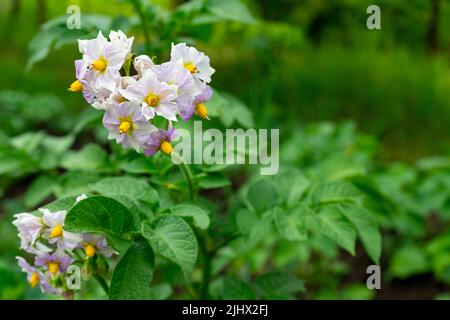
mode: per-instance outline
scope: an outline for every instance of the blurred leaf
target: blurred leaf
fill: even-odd
[[[251,24],[255,22],[255,19],[246,6],[239,0],[229,0],[225,1],[219,0],[207,0],[206,5],[207,10],[211,13],[217,16],[228,20]]]
[[[344,204],[339,206],[340,210],[344,215],[353,225],[356,229],[364,247],[368,254],[371,259],[377,264],[379,264],[379,260],[381,253],[382,248],[381,241],[381,235],[378,229],[377,224],[370,212],[369,212],[363,208],[352,205]]]
[[[256,211],[262,212],[273,207],[277,203],[278,199],[278,195],[276,190],[268,179],[261,179],[251,184],[247,192],[247,200]]]
[[[231,183],[227,177],[223,174],[219,173],[211,173],[206,176],[205,177],[200,179],[198,183],[199,187],[203,189],[214,189],[223,188],[227,187],[231,185]]]
[[[305,292],[304,282],[293,275],[288,273],[272,272],[263,275],[254,280],[254,284],[257,290],[259,296],[263,299],[293,299],[295,298],[294,294],[300,292]]]
[[[414,275],[423,273],[428,272],[430,268],[427,258],[424,253],[421,249],[415,246],[406,246],[397,250],[392,257],[390,265],[389,270],[393,277],[404,279]]]
[[[341,212],[338,207],[334,206],[327,206],[322,208],[320,212],[314,216],[316,220],[321,231],[325,236],[334,241],[340,246],[347,251],[352,255],[355,255],[355,245],[357,234],[356,230]]]
[[[81,150],[77,151],[70,151],[66,153],[63,157],[61,161],[61,166],[68,170],[93,170],[102,168],[107,162],[108,157],[106,152],[102,148],[96,144],[86,144]]]
[[[278,207],[274,208],[274,214],[275,224],[280,235],[286,239],[292,241],[303,241],[307,240],[306,219],[308,214],[308,210],[304,205],[300,205],[297,207],[292,209],[288,212],[284,212],[281,208]]]
[[[34,207],[40,203],[52,194],[53,188],[58,180],[54,176],[44,175],[40,175],[34,180],[28,188],[25,194],[24,201],[25,205],[29,208]]]

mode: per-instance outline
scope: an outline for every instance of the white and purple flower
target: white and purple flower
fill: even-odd
[[[210,62],[209,57],[204,54],[203,52],[199,52],[196,48],[187,46],[184,42],[176,45],[172,44],[171,55],[171,62],[178,63],[188,70],[195,78],[207,83],[211,82],[211,77],[215,70],[210,66]]]
[[[68,267],[75,260],[70,256],[61,251],[57,251],[51,254],[49,253],[43,253],[35,257],[35,265],[45,268],[50,274],[54,276],[58,274],[58,273],[62,273],[66,272]]]
[[[171,154],[173,149],[170,143],[177,135],[176,131],[170,124],[167,132],[166,130],[158,129],[158,131],[152,133],[145,147],[144,153],[148,156],[152,156],[153,155],[160,150],[167,155]]]
[[[160,81],[152,70],[148,70],[138,81],[129,85],[126,89],[121,91],[121,95],[130,101],[140,104],[142,107],[142,113],[146,118],[147,120],[152,119],[157,115],[172,121],[176,121],[176,115],[178,110],[178,106],[176,100],[178,97],[177,91],[178,89],[176,85],[172,84],[168,84]]]
[[[78,244],[81,240],[80,235],[64,230],[64,221],[68,211],[61,210],[63,211],[52,212],[46,208],[42,208],[38,210],[40,210],[43,214],[42,218],[47,228],[43,232],[43,236],[47,238],[50,244],[57,244],[59,249],[69,250],[73,250]]]
[[[148,139],[151,133],[156,130],[145,118],[142,114],[140,106],[136,103],[127,101],[118,105],[114,104],[109,104],[104,115],[103,122],[104,125],[109,131],[108,139],[115,139],[118,144],[122,144],[123,148],[132,148],[137,151],[141,151],[145,143]]]

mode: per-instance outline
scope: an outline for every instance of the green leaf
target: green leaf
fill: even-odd
[[[239,0],[229,0],[225,1],[221,0],[208,0],[206,4],[207,10],[212,14],[218,17],[233,21],[250,24],[255,22],[255,19],[246,6]]]
[[[99,232],[107,235],[120,236],[124,233],[130,232],[134,223],[130,212],[123,204],[114,199],[101,196],[93,196],[79,202],[70,209],[65,219],[65,229],[74,232]]]
[[[142,180],[134,178],[128,177],[108,177],[101,180],[95,183],[90,186],[92,190],[106,196],[122,195],[137,201],[142,201],[154,204],[158,202],[158,195],[155,189],[152,188],[149,184]]]
[[[263,275],[254,280],[254,284],[257,290],[259,296],[263,299],[292,299],[294,298],[293,294],[300,292],[304,292],[305,290],[304,284],[302,280],[291,274],[287,273],[275,272],[271,272]]]
[[[314,216],[322,233],[327,237],[336,242],[340,246],[349,252],[350,254],[355,255],[355,245],[357,234],[355,229],[353,226],[336,206],[327,206],[323,208],[318,214]]]
[[[251,184],[247,192],[247,200],[255,210],[261,212],[271,208],[277,203],[278,199],[278,195],[276,190],[270,180],[266,179],[262,179]]]
[[[56,200],[44,206],[44,207],[53,212],[64,210],[68,210],[74,205],[76,201],[76,197],[64,197]]]
[[[169,212],[174,215],[182,217],[187,217],[192,218],[195,226],[201,229],[207,229],[210,223],[210,218],[208,214],[205,210],[198,206],[190,204],[177,204],[179,205],[172,206],[164,210],[163,212]]]
[[[152,225],[147,221],[142,224],[142,235],[148,240],[155,252],[160,254],[170,260],[174,262],[180,266],[186,277],[193,269],[197,260],[198,248],[197,241],[193,231],[189,226],[182,218],[175,216],[160,216]]]
[[[24,201],[25,204],[28,208],[36,206],[52,194],[52,190],[55,185],[57,180],[53,176],[45,175],[40,175],[34,180],[28,188],[25,194]]]
[[[390,263],[389,270],[393,277],[403,279],[407,278],[414,275],[425,273],[430,271],[430,265],[424,250],[416,246],[408,245],[397,250],[394,254],[392,258]]]
[[[274,185],[277,190],[279,194],[287,205],[288,206],[292,206],[298,202],[308,189],[311,183],[307,178],[295,170],[291,170],[280,174],[275,177],[274,181]]]
[[[223,277],[221,283],[221,287],[218,293],[220,299],[229,300],[251,300],[255,299],[255,295],[252,289],[249,284],[241,280],[237,279],[233,277]]]
[[[284,212],[281,208],[277,207],[274,210],[274,214],[275,224],[277,228],[279,234],[286,239],[292,241],[303,241],[307,240],[306,220],[308,212],[308,208],[302,205],[300,205],[293,209],[288,212]]]
[[[381,234],[380,233],[376,222],[370,212],[363,208],[352,205],[345,204],[339,206],[340,210],[345,216],[353,225],[356,229],[364,247],[368,254],[371,259],[377,264],[379,264],[379,259],[381,254],[382,246]]]
[[[154,269],[154,255],[152,249],[145,239],[139,238],[134,241],[132,245],[127,251],[115,268],[112,278],[110,287],[109,298],[115,300],[138,300],[154,298],[156,293],[151,290],[150,285],[153,277]]]
[[[95,144],[88,144],[78,151],[70,151],[65,153],[61,161],[61,166],[68,170],[95,170],[101,168],[106,164],[108,156],[106,152],[99,146]]]
[[[231,184],[230,180],[223,174],[219,173],[210,173],[205,177],[201,179],[200,179],[198,184],[200,188],[205,189],[211,189],[224,188],[230,186]]]
[[[355,202],[359,202],[364,195],[355,187],[351,183],[344,181],[333,181],[331,182],[326,182],[318,185],[313,188],[311,195],[310,202],[314,205],[329,203]]]

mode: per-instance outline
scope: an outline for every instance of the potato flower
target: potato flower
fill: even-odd
[[[142,107],[142,113],[148,121],[158,115],[172,121],[176,121],[176,115],[178,110],[178,106],[176,102],[178,88],[176,85],[162,82],[158,79],[156,74],[152,70],[148,70],[138,81],[129,85],[126,89],[121,91],[123,96],[130,101],[140,104]]]
[[[145,118],[142,114],[140,106],[136,103],[127,101],[117,105],[113,103],[109,104],[106,109],[103,119],[103,123],[109,132],[108,139],[115,139],[118,144],[122,144],[123,148],[132,148],[137,151],[141,151],[146,141],[148,140],[151,133],[156,130]]]

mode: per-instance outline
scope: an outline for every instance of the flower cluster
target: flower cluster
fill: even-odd
[[[53,212],[45,208],[40,208],[39,215],[35,215],[28,213],[22,213],[16,214],[13,223],[17,228],[19,237],[21,241],[20,248],[35,258],[32,264],[28,263],[23,257],[17,257],[18,263],[23,272],[27,273],[27,279],[31,287],[39,285],[42,291],[49,294],[68,296],[72,294],[71,290],[67,287],[66,278],[67,276],[66,272],[70,265],[75,264],[80,264],[88,265],[92,259],[99,255],[110,257],[116,252],[107,244],[106,238],[101,235],[89,233],[85,233],[81,234],[69,232],[64,229],[64,223],[67,212],[64,210]],[[86,198],[85,194],[77,197],[77,202]]]
[[[111,31],[107,40],[100,31],[96,39],[86,40],[79,40],[79,49],[83,58],[75,61],[76,79],[70,86],[69,91],[76,92],[81,91],[87,102],[95,108],[105,111],[103,122],[109,133],[108,138],[114,139],[125,148],[131,148],[150,156],[160,150],[168,155],[173,151],[170,142],[176,135],[172,122],[177,121],[178,116],[186,122],[195,114],[204,119],[208,119],[208,114],[205,102],[211,98],[212,90],[208,85],[215,70],[211,68],[208,56],[194,48],[183,43],[171,46],[170,61],[158,65],[147,55],[134,56],[131,49],[134,38],[129,38],[121,31]],[[165,128],[158,128],[155,123],[158,116],[166,119],[168,124]],[[131,64],[133,68],[130,73]]]

